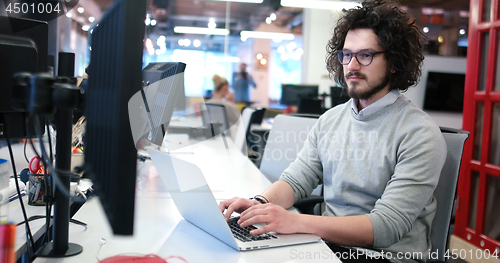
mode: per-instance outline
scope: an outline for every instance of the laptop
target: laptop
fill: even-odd
[[[225,220],[211,191],[201,171],[196,165],[151,148],[147,147],[148,152],[175,204],[184,219],[221,241],[236,250],[243,251],[276,247],[306,243],[316,242],[322,240],[318,236],[307,234],[291,234],[287,235],[272,233],[257,236],[245,237],[240,236],[243,229],[236,225],[236,233],[232,233],[230,226]],[[233,218],[228,220],[234,224],[237,218]],[[249,228],[259,227],[258,224]]]

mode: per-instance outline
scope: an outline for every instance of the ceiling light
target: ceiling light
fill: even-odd
[[[279,46],[277,50],[278,52],[278,53],[282,54],[286,52],[286,50],[284,46],[282,45],[280,46]]]
[[[272,19],[269,17],[268,16],[265,20],[266,24],[271,24],[272,23]]]
[[[151,26],[155,26],[157,24],[157,20],[153,19],[151,21]]]
[[[185,46],[187,47],[191,45],[191,41],[188,39],[184,39],[184,46]]]
[[[354,2],[333,1],[321,0],[310,0],[306,1],[302,0],[281,0],[281,6],[293,7],[304,8],[323,9],[334,10],[350,9],[361,5],[360,3]]]
[[[208,28],[213,29],[217,28],[216,27],[215,19],[213,18],[211,18],[209,19]]]
[[[272,21],[274,21],[278,18],[277,17],[275,13],[271,13],[270,16],[269,16]]]
[[[427,27],[423,27],[422,30],[424,33],[428,33],[429,32],[429,28]]]
[[[241,34],[242,39],[245,38],[252,38],[271,39],[275,39],[292,40],[294,39],[294,35],[290,33],[279,33],[271,32],[251,31],[241,31],[240,36]]]
[[[77,11],[80,13],[83,13],[84,12],[84,8],[82,7],[78,7]]]
[[[178,42],[179,47],[180,46],[184,46],[184,39],[179,39]]]
[[[193,42],[193,46],[195,47],[199,47],[201,45],[201,41],[197,39],[196,38]]]
[[[465,29],[460,29],[459,32],[460,35],[465,35],[466,32]]]
[[[83,25],[82,28],[83,31],[88,31],[90,27],[89,25]]]
[[[67,12],[69,13],[66,13],[66,17],[71,18],[72,17],[72,13],[71,12]]]
[[[151,39],[149,38],[147,38],[145,42],[145,45],[149,55],[153,55],[155,51],[154,50],[154,46]]]
[[[90,23],[93,23],[95,21],[95,17],[92,16],[91,15],[88,19]]]
[[[302,56],[304,54],[304,50],[301,48],[297,48],[296,50],[296,54],[298,54],[298,56]]]
[[[166,39],[164,35],[160,35],[157,40],[156,44],[159,46],[166,46]]]
[[[206,28],[198,27],[193,27],[177,26],[173,28],[175,33],[193,34],[197,34],[216,35],[229,35],[229,30],[227,29],[219,29],[215,28],[215,29]]]
[[[150,18],[146,18],[145,21],[145,23],[148,27],[150,25],[151,21],[151,19]]]
[[[261,60],[263,57],[264,56],[260,53],[259,52],[256,56],[257,60]]]
[[[295,42],[293,41],[291,42],[290,43],[286,45],[286,49],[287,51],[291,51],[295,49],[297,46]]]

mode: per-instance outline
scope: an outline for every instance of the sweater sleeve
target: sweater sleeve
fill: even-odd
[[[279,180],[287,182],[293,189],[295,196],[295,201],[308,197],[317,186],[322,183],[323,169],[320,158],[319,158],[317,146],[319,133],[321,124],[321,117],[310,131],[302,149],[297,155],[297,157],[282,174]]]
[[[410,232],[416,219],[426,213],[433,213],[435,209],[435,202],[433,196],[443,166],[446,158],[446,144],[437,125],[425,125],[420,124],[411,125],[410,129],[397,134],[401,138],[395,138],[399,145],[395,146],[397,150],[397,164],[381,198],[376,201],[374,209],[368,215],[372,223],[374,232],[374,248],[386,248],[400,241],[406,234]],[[433,211],[424,211],[426,208]]]

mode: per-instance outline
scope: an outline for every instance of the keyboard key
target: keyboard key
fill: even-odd
[[[250,226],[243,228],[240,227],[237,223],[239,217],[234,217],[228,220],[228,224],[232,232],[234,237],[243,242],[248,242],[264,240],[274,239],[278,238],[276,236],[269,234],[255,235],[251,235],[249,232],[254,229],[258,229],[254,226]]]

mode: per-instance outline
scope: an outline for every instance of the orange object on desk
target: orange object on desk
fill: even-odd
[[[0,224],[0,262],[10,263],[14,263],[15,261],[14,245],[15,243],[15,235],[16,225],[14,224]]]

